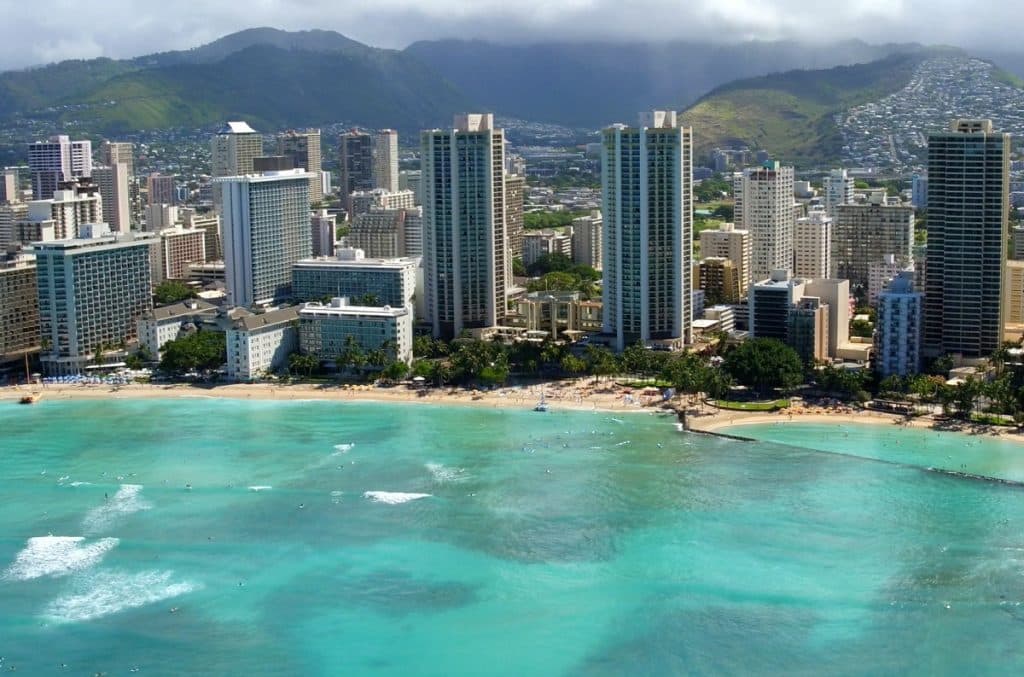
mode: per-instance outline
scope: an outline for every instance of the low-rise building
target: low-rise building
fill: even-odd
[[[265,374],[279,370],[286,365],[288,356],[298,348],[298,307],[289,307],[258,314],[252,314],[239,318],[226,332],[228,378],[241,381],[255,380]]]
[[[699,288],[703,290],[707,301],[712,304],[725,303],[737,303],[747,291],[741,287],[739,272],[731,259],[720,257],[709,257],[702,260],[699,264],[696,279]]]
[[[328,305],[315,302],[305,304],[299,312],[300,326],[300,344],[303,353],[316,356],[323,361],[334,360],[346,350],[351,336],[362,351],[367,352],[379,349],[389,352],[392,359],[411,364],[413,358],[412,349],[412,310],[408,307],[375,307],[350,305],[347,298],[333,298]]]
[[[584,333],[599,333],[602,329],[603,317],[602,313],[603,305],[601,301],[583,299],[579,292],[534,292],[515,299],[514,308],[507,317],[506,324],[530,332],[544,332],[552,339],[575,338]]]
[[[183,328],[189,324],[196,325],[205,319],[214,319],[217,315],[217,306],[198,299],[190,299],[180,303],[157,307],[146,313],[138,320],[138,339],[140,344],[152,358],[156,359],[165,344],[180,337]]]

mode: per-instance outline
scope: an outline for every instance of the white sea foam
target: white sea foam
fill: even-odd
[[[248,490],[254,492],[258,492],[270,490],[274,487],[269,485],[254,485],[248,487]]]
[[[74,487],[84,486],[93,484],[91,482],[79,481],[76,481],[69,483],[69,486]]]
[[[334,455],[344,454],[351,450],[356,445],[353,443],[348,443],[346,444],[342,444],[334,445],[335,453]]]
[[[118,545],[119,538],[105,538],[86,544],[84,537],[46,536],[27,539],[26,547],[16,556],[15,560],[4,572],[2,578],[10,580],[28,580],[44,577],[59,577],[91,567],[100,561],[106,553]]]
[[[78,622],[96,619],[126,610],[143,606],[189,593],[200,588],[199,584],[185,581],[173,582],[173,571],[149,571],[133,574],[118,572],[98,572],[93,576],[83,577],[74,591],[53,601],[45,610],[45,615],[60,622]]]
[[[101,505],[89,511],[83,521],[83,528],[86,534],[95,534],[108,529],[115,525],[118,520],[127,515],[140,511],[148,509],[152,506],[141,497],[142,485],[126,484],[121,486],[118,492],[107,500]]]
[[[453,468],[437,463],[427,463],[425,466],[432,476],[435,482],[442,483],[462,482],[468,478],[465,469],[461,468]]]
[[[387,492],[385,491],[368,491],[363,493],[363,497],[379,503],[394,505],[406,503],[415,500],[433,496],[430,494],[420,493]]]
[[[333,497],[339,497],[343,495],[343,491],[339,490],[332,490],[329,494]]]

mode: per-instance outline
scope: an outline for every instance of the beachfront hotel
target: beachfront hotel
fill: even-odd
[[[80,374],[100,350],[116,348],[136,339],[138,319],[152,308],[151,262],[150,256],[154,235],[143,233],[111,235],[107,224],[89,224],[81,227],[83,238],[34,243],[41,331],[43,369],[50,375]]]
[[[257,314],[243,313],[226,332],[227,371],[230,379],[240,381],[254,380],[285,366],[289,355],[298,348],[298,307],[288,307]]]
[[[140,347],[144,347],[153,359],[158,358],[160,350],[168,341],[178,339],[185,324],[196,324],[206,319],[217,318],[217,307],[200,299],[188,299],[179,303],[153,308],[138,319],[138,338]]]
[[[984,357],[997,349],[1002,341],[1004,304],[1000,302],[1007,248],[1009,197],[1010,134],[995,132],[991,120],[955,120],[947,132],[929,134],[928,144],[928,214],[924,330],[925,356],[953,353],[969,357]]]
[[[31,256],[21,255],[8,260],[0,256],[0,363],[20,358],[27,353],[37,351],[40,345],[40,329],[35,259]]]
[[[228,300],[231,305],[245,307],[268,304],[288,297],[291,292],[291,270],[294,263],[312,255],[308,176],[304,170],[295,169],[255,175],[230,177],[217,179],[223,194],[223,249]]]
[[[636,341],[676,350],[691,341],[692,309],[691,294],[693,209],[692,202],[692,129],[681,126],[673,111],[655,111],[640,114],[639,126],[634,127],[618,124],[604,130],[602,137],[603,241],[603,333],[610,336],[615,350],[620,351]]]
[[[412,309],[408,307],[374,307],[350,305],[348,298],[334,298],[327,304],[313,302],[305,304],[299,311],[300,326],[299,330],[301,351],[306,354],[315,355],[323,361],[333,360],[344,353],[351,336],[363,352],[379,349],[389,350],[393,359],[411,364],[413,358],[412,347]]]
[[[482,329],[501,325],[505,319],[508,266],[505,210],[504,131],[495,127],[492,113],[456,115],[453,129],[428,130],[421,133],[421,156],[423,216],[423,261],[425,277],[426,320],[430,323],[434,337],[455,338],[464,330]]]
[[[336,257],[320,257],[300,260],[294,265],[292,273],[292,290],[295,298],[304,301],[314,301],[340,297],[356,298],[367,295],[375,295],[381,304],[396,307],[412,307],[416,289],[416,274],[418,262],[416,258],[366,258],[362,250],[354,248],[338,249]]]

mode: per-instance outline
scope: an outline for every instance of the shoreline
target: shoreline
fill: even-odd
[[[15,403],[26,394],[39,393],[43,402],[51,400],[146,399],[195,399],[208,398],[271,401],[321,400],[326,401],[362,401],[382,403],[417,403],[499,409],[533,409],[542,393],[551,410],[591,411],[607,413],[660,412],[660,398],[650,398],[646,403],[622,391],[629,390],[609,382],[596,384],[589,377],[552,383],[517,386],[505,386],[486,391],[470,390],[455,387],[418,389],[410,389],[402,385],[391,387],[301,384],[235,383],[219,385],[170,384],[135,384],[120,386],[94,385],[24,385],[0,387],[0,402]]]
[[[847,407],[836,411],[813,406],[812,408],[793,408],[772,413],[717,410],[713,413],[699,416],[691,416],[689,429],[694,432],[715,435],[728,435],[742,437],[742,427],[752,425],[785,423],[875,425],[886,425],[976,436],[984,436],[1024,443],[1024,437],[1013,428],[969,423],[960,421],[940,422],[930,415],[908,418],[902,415],[866,409],[854,410]]]

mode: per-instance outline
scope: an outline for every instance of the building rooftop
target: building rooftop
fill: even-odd
[[[263,328],[287,323],[298,319],[299,311],[298,307],[293,306],[276,310],[261,314],[252,314],[244,316],[237,320],[233,326],[235,330],[251,331]]]
[[[228,121],[225,125],[218,130],[217,134],[253,134],[258,133],[244,121]]]
[[[215,305],[209,303],[198,299],[191,299],[179,303],[157,307],[145,315],[145,319],[155,320],[159,321],[184,316],[193,315],[199,313],[215,313],[217,309]]]

